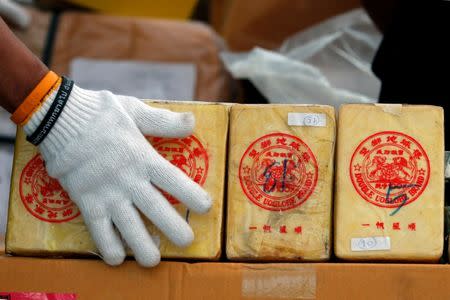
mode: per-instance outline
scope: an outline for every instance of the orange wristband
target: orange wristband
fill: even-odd
[[[32,113],[35,109],[41,102],[58,80],[59,76],[55,73],[50,70],[44,77],[36,86],[32,91],[12,114],[11,119],[14,123],[19,124],[23,123]]]
[[[61,84],[62,80],[60,76],[53,86],[37,105],[25,119],[25,120],[20,123],[20,126],[24,126],[31,118],[36,111],[40,109],[40,108],[49,96],[52,93],[58,89]]]

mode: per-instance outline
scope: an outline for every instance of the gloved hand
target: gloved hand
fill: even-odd
[[[120,238],[113,225],[115,225],[123,238],[132,250],[137,261],[144,266],[154,266],[160,262],[160,254],[138,213],[138,209],[146,216],[175,244],[182,247],[190,244],[194,238],[192,230],[157,188],[161,188],[181,201],[190,209],[198,213],[206,213],[211,206],[211,200],[207,193],[184,173],[166,160],[149,144],[144,135],[164,137],[184,137],[191,134],[195,123],[194,116],[190,113],[175,113],[167,110],[151,108],[136,98],[115,95],[107,91],[92,91],[81,89],[75,85],[61,114],[47,136],[39,145],[39,149],[45,161],[48,174],[57,179],[79,208],[86,224],[105,262],[111,265],[122,264],[126,254]],[[28,136],[33,135],[55,99],[55,90],[26,124],[24,129]]]

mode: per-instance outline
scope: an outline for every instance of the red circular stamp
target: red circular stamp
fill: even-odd
[[[360,143],[354,152],[352,156],[349,168],[351,180],[354,187],[361,197],[372,204],[382,207],[393,208],[397,208],[408,204],[416,200],[422,193],[425,189],[428,183],[430,174],[430,163],[427,155],[420,143],[410,136],[399,132],[391,131],[383,131],[369,136]]]
[[[80,212],[77,206],[72,202],[67,194],[56,179],[52,178],[47,174],[42,157],[38,154],[31,159],[22,171],[19,184],[19,188],[21,199],[26,209],[35,217],[43,221],[54,223],[60,223],[69,221],[79,216]]]
[[[263,209],[274,211],[283,211],[295,208],[302,204],[310,197],[316,186],[318,178],[318,165],[314,155],[308,146],[299,138],[295,136],[283,133],[272,133],[261,137],[254,141],[247,149],[241,159],[239,167],[239,177],[241,186],[248,199]]]
[[[147,138],[154,148],[165,158],[180,169],[192,179],[192,180],[201,185],[205,182],[208,170],[208,155],[206,149],[194,135],[184,138],[173,138],[147,137]],[[163,191],[164,196],[168,199],[171,204],[178,204],[179,202],[177,199]]]

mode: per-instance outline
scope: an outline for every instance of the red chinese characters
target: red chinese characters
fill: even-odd
[[[25,208],[35,217],[46,222],[57,223],[61,223],[69,221],[79,216],[80,212],[76,205],[70,200],[68,195],[60,185],[58,181],[47,174],[42,157],[38,154],[31,159],[22,171],[20,181],[20,195]]]
[[[390,227],[393,230],[398,231],[405,230],[412,231],[416,231],[416,222],[411,222],[404,226],[399,222],[395,221],[389,223],[389,226],[384,222],[380,221],[377,221],[372,224],[370,223],[362,223],[361,226],[364,227],[370,227],[374,226],[376,229],[381,230],[385,230],[385,229]]]
[[[287,234],[289,233],[299,235],[297,234],[302,234],[302,226],[297,226],[290,228],[286,225],[282,225],[278,227],[274,227],[270,225],[266,224],[265,224],[261,226],[250,226],[248,227],[249,231],[255,232],[256,231],[261,231],[265,233],[272,233]]]

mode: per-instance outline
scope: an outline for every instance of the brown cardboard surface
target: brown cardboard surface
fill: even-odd
[[[0,257],[0,291],[35,291],[76,293],[80,299],[243,299],[406,299],[448,299],[450,295],[447,285],[450,274],[450,265],[369,264],[258,264],[222,263],[199,263],[163,262],[154,269],[143,269],[133,261],[127,261],[121,267],[112,268],[96,260],[70,260]]]
[[[231,80],[220,59],[219,53],[222,49],[222,43],[212,29],[204,24],[193,22],[110,16],[71,12],[62,15],[56,34],[51,67],[56,72],[60,74],[68,74],[70,62],[75,58],[80,57],[92,59],[117,60],[127,60],[170,63],[190,63],[195,64],[197,71],[195,94],[195,100],[212,101],[226,101],[230,99]]]
[[[287,38],[297,32],[333,16],[343,13],[360,5],[360,1],[356,0],[342,0],[338,1],[322,0],[248,0],[244,1],[234,0],[214,0],[210,11],[211,21],[215,29],[221,33],[232,50],[239,51],[249,50],[256,46],[273,49],[279,46]]]
[[[20,29],[15,27],[11,27],[14,33],[36,56],[40,57],[42,56],[46,41],[46,38],[50,22],[51,16],[50,12],[40,10],[36,8],[29,6],[24,7],[30,15],[31,19],[30,24],[26,29]]]

